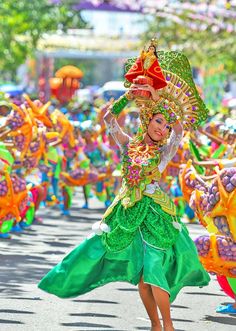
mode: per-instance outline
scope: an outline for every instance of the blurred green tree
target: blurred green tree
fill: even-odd
[[[77,10],[75,11],[69,2],[65,0],[61,0],[59,4],[52,3],[48,0],[5,0],[0,2],[0,70],[6,72],[10,73],[12,79],[14,79],[17,67],[24,62],[27,56],[32,56],[37,47],[37,43],[44,33],[56,31],[65,31],[70,28],[73,29],[85,28],[87,24],[82,18]]]
[[[221,16],[219,13],[212,17],[205,13],[198,14],[188,10],[181,9],[181,4],[177,12],[168,12],[168,10],[157,12],[154,15],[153,20],[147,20],[148,27],[146,33],[142,36],[145,42],[154,36],[158,39],[159,49],[163,48],[173,50],[182,51],[186,54],[190,61],[191,65],[204,68],[211,66],[215,66],[223,63],[226,72],[235,75],[236,73],[236,41],[236,28],[234,18]]]

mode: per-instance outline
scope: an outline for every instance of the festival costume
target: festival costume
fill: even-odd
[[[161,288],[169,293],[171,303],[183,286],[202,286],[207,285],[210,279],[199,261],[194,243],[189,237],[187,229],[176,215],[176,209],[174,203],[160,188],[158,182],[164,169],[177,150],[182,135],[177,135],[172,131],[169,143],[163,146],[149,145],[143,143],[143,136],[154,113],[163,113],[170,123],[175,115],[171,110],[173,109],[180,116],[185,127],[196,126],[204,119],[207,112],[205,107],[197,93],[196,89],[188,70],[190,68],[186,58],[182,54],[167,51],[163,64],[169,67],[164,76],[169,79],[168,86],[160,91],[160,97],[157,102],[146,100],[137,100],[137,104],[141,106],[140,116],[142,124],[138,135],[132,140],[127,136],[128,145],[121,145],[119,137],[123,134],[114,117],[109,124],[109,131],[120,146],[122,155],[123,177],[122,187],[118,195],[105,213],[102,221],[97,227],[97,234],[84,241],[68,255],[41,280],[38,288],[63,298],[78,296],[100,286],[116,281],[125,281],[135,285],[143,278],[144,282]],[[118,114],[127,103],[127,95],[113,105],[112,113]],[[170,92],[178,90],[181,98],[174,106],[175,96]],[[174,61],[179,59],[187,63],[186,71],[180,70],[181,61]],[[199,108],[199,112],[193,113],[191,107]],[[179,70],[179,77],[174,73]],[[171,68],[171,58],[174,62]]]
[[[203,181],[191,164],[189,160],[187,164],[183,170],[180,179],[181,189],[186,200],[191,202],[193,208],[201,224],[208,230],[209,234],[196,238],[195,243],[197,247],[201,262],[207,271],[217,275],[236,279],[236,211],[236,167],[226,167],[221,170],[217,167],[212,166],[212,170],[216,173],[210,182]]]
[[[7,172],[8,176],[8,178],[12,171],[12,166],[14,162],[14,159],[12,155],[8,150],[4,144],[0,142],[0,238],[8,238],[8,234],[10,231],[14,223],[14,219],[13,215],[8,212],[4,211],[7,204],[9,196],[7,195],[8,191],[8,188],[6,180],[6,174]],[[4,198],[5,195],[5,200]]]
[[[9,104],[9,112],[5,117],[0,129],[0,138],[4,143],[5,148],[0,151],[1,156],[0,159],[0,201],[0,235],[3,231],[3,235],[11,230],[14,232],[21,232],[23,228],[29,226],[33,222],[35,214],[35,205],[39,197],[39,193],[42,189],[41,185],[35,185],[35,179],[38,184],[40,173],[37,168],[44,153],[51,140],[55,140],[59,135],[55,132],[47,132],[47,128],[52,128],[52,123],[48,115],[48,108],[50,103],[43,105],[39,102],[33,102],[26,94],[24,97],[27,102],[18,106],[14,104]],[[1,168],[1,161],[4,161],[2,170]],[[8,149],[12,150],[9,153]]]
[[[234,153],[236,140],[228,140],[222,137],[222,130],[217,122],[212,121],[206,125],[204,129],[199,130],[202,136],[193,137],[192,150],[196,165],[192,166],[189,161],[180,178],[183,193],[187,201],[190,201],[199,220],[209,233],[200,237],[196,238],[195,243],[197,247],[200,260],[206,270],[212,274],[215,274],[218,282],[225,294],[235,300],[236,296],[236,201],[236,171]],[[231,314],[236,314],[236,310],[232,304],[227,305],[223,304],[216,308],[216,313]],[[209,138],[210,144],[207,140],[206,145],[215,145],[211,152],[211,146],[206,153],[201,146],[201,138]],[[219,158],[222,152],[224,152],[224,159]],[[225,150],[231,150],[230,154],[225,154]],[[203,181],[199,174],[205,174]],[[227,129],[227,135],[232,133]],[[222,127],[226,128],[223,122]],[[220,148],[224,145],[224,149]]]
[[[109,160],[109,155],[111,151],[108,146],[103,143],[98,141],[99,140],[94,140],[92,144],[85,143],[87,144],[84,147],[84,152],[90,161],[91,165],[95,168],[97,172],[100,176],[104,175],[104,180],[102,181],[97,181],[96,183],[96,187],[95,194],[98,199],[104,203],[107,199],[107,194],[106,189],[108,185],[109,187],[109,182],[111,182],[111,180],[108,181],[108,176],[111,178],[112,171],[116,168],[111,164],[113,163]]]
[[[104,216],[104,222],[110,226],[111,231],[100,236],[96,235],[90,239],[87,239],[71,253],[40,282],[40,288],[61,297],[70,297],[85,293],[92,289],[112,281],[126,281],[136,285],[143,276],[144,282],[159,286],[169,293],[172,302],[181,288],[189,285],[202,286],[207,284],[209,280],[208,276],[202,267],[198,259],[195,246],[189,237],[187,230],[176,215],[175,206],[165,193],[160,190],[157,180],[168,161],[176,150],[180,138],[172,134],[171,143],[164,152],[166,156],[159,166],[158,171],[153,172],[160,160],[154,157],[146,160],[149,164],[143,167],[143,179],[132,193],[124,183],[120,192],[110,208],[106,212]],[[129,149],[129,145],[123,149],[124,158]],[[125,165],[124,160],[124,171],[129,171]],[[177,142],[173,150],[173,141]]]

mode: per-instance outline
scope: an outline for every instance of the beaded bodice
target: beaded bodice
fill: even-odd
[[[138,146],[131,142],[123,149],[122,158],[122,173],[123,181],[121,190],[124,196],[122,199],[122,203],[124,207],[130,207],[134,205],[137,201],[141,200],[144,191],[147,185],[151,183],[159,180],[161,175],[159,171],[158,166],[160,162],[160,153],[159,148],[154,145],[149,145],[141,143]]]
[[[123,155],[122,162],[122,174],[123,180],[121,189],[111,205],[104,214],[103,218],[106,218],[112,211],[115,205],[120,201],[124,208],[128,208],[134,206],[134,204],[142,199],[144,195],[151,197],[154,201],[160,205],[162,209],[170,214],[175,215],[176,213],[176,208],[174,204],[167,194],[161,190],[158,184],[162,173],[171,159],[175,155],[182,137],[182,133],[177,134],[173,131],[168,143],[161,148],[154,145],[139,144],[135,144],[129,136],[125,135],[127,138],[127,144],[125,145],[121,144],[121,137],[124,137],[124,133],[121,130],[115,118],[114,118],[108,123],[106,123],[110,133],[119,146]]]
[[[160,173],[158,169],[158,166],[160,162],[160,153],[159,148],[154,145],[150,145],[141,143],[137,146],[133,143],[129,143],[126,147],[123,152],[122,172],[122,176],[126,184],[130,189],[141,186],[145,185],[145,183],[149,183],[153,180],[160,180]]]

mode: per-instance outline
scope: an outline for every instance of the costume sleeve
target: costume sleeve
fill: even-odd
[[[116,143],[119,147],[121,149],[129,142],[130,138],[127,134],[124,133],[117,122],[116,118],[112,117],[113,118],[109,120],[109,122],[104,119],[104,121],[107,127],[109,133],[115,141]]]
[[[169,141],[167,144],[164,148],[161,154],[161,161],[158,167],[160,172],[162,173],[165,169],[167,165],[174,156],[175,155],[177,151],[183,135],[183,132],[176,134],[174,130],[173,130],[170,137]]]

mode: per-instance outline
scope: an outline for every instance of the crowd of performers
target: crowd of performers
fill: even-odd
[[[71,201],[76,187],[83,187],[84,203],[80,208],[89,208],[90,195],[95,195],[106,207],[110,206],[121,185],[121,154],[114,140],[106,128],[103,117],[111,103],[108,103],[99,108],[92,106],[79,116],[65,114],[49,103],[43,104],[38,100],[32,100],[25,94],[21,103],[17,105],[4,98],[0,102],[0,238],[9,238],[15,232],[21,232],[38,220],[36,216],[38,208],[43,205],[59,207],[63,215],[70,216]],[[195,131],[185,128],[184,137],[177,152],[163,172],[159,182],[163,191],[173,198],[178,216],[187,218],[188,222],[200,222],[210,234],[198,237],[195,241],[201,263],[208,272],[216,275],[220,286],[234,301],[236,293],[236,131],[235,109],[228,109],[227,115],[224,113],[209,117],[203,125]],[[119,124],[129,134],[136,134],[139,119],[137,115],[139,111],[138,106],[132,103],[132,107],[125,107],[118,120]],[[228,305],[216,308],[219,313],[236,313],[236,305]]]
[[[119,154],[113,146],[111,140],[106,133],[103,124],[99,122],[100,118],[99,112],[96,117],[97,121],[92,121],[88,118],[82,122],[70,120],[59,110],[50,106],[50,102],[43,104],[38,100],[33,101],[25,94],[22,103],[18,105],[11,103],[6,99],[0,101],[0,118],[1,122],[0,133],[0,169],[1,173],[0,190],[0,238],[9,238],[11,233],[20,232],[37,220],[36,213],[39,207],[44,205],[51,206],[57,206],[61,211],[63,215],[69,216],[69,211],[75,186],[82,186],[84,194],[84,204],[81,208],[89,208],[89,197],[93,194],[103,203],[105,207],[109,206],[114,196],[114,188],[119,187]]]

